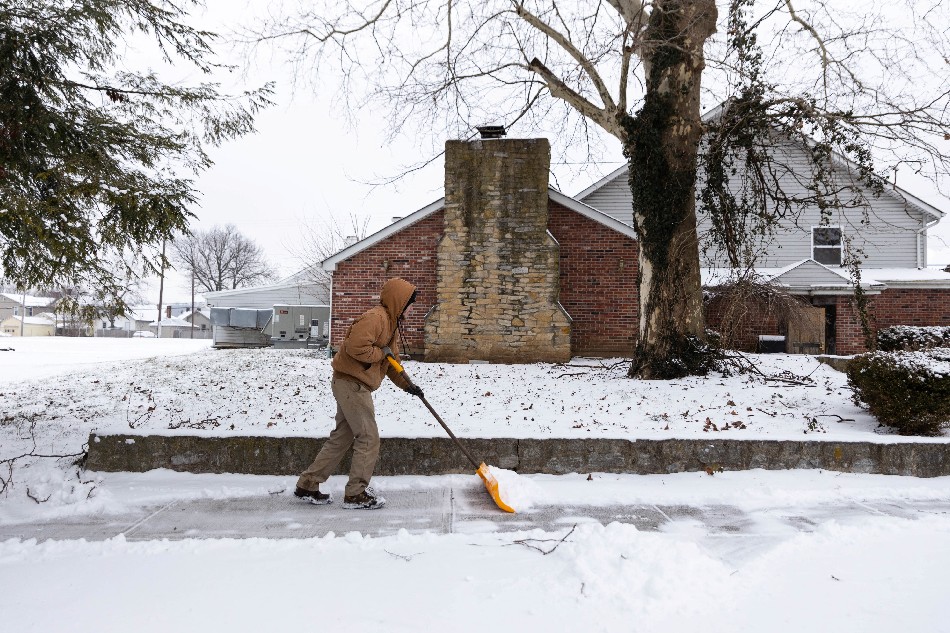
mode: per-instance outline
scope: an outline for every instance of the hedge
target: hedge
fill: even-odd
[[[942,347],[950,347],[950,327],[936,326],[922,327],[898,325],[881,329],[877,334],[877,348],[881,351],[912,351]]]
[[[854,391],[854,400],[859,406],[863,404],[882,425],[896,428],[900,434],[934,436],[950,423],[950,348],[934,348],[915,352],[875,352],[856,357],[849,363],[847,374],[849,383]]]

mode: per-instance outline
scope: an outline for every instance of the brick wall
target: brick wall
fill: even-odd
[[[706,328],[720,333],[723,338],[723,345],[729,348],[749,352],[757,352],[759,335],[777,335],[784,334],[780,321],[767,305],[759,301],[751,301],[741,307],[734,307],[730,310],[731,314],[726,314],[727,308],[724,302],[716,297],[704,303]]]
[[[386,280],[393,277],[401,277],[418,287],[417,300],[408,311],[402,327],[406,345],[412,353],[420,353],[423,347],[423,327],[425,315],[436,302],[436,249],[443,232],[443,211],[439,210],[407,228],[339,263],[333,273],[331,331],[331,346],[338,347],[347,329],[361,314],[379,303],[379,293]]]
[[[929,326],[950,326],[950,289],[888,289],[877,295],[870,296],[870,312],[872,329],[877,330],[894,325]],[[835,354],[848,355],[862,353],[867,351],[858,313],[850,295],[827,298],[835,308]],[[749,312],[735,330],[739,333],[736,349],[753,350],[759,334],[782,334],[781,325],[776,319],[750,305]],[[707,327],[714,329],[721,327],[721,312],[714,302],[706,306]]]
[[[931,326],[950,326],[950,289],[888,289],[873,298],[875,324],[878,329],[894,325]]]
[[[571,336],[572,352],[577,355],[629,355],[635,345],[638,324],[636,279],[638,251],[636,241],[550,201],[549,229],[560,244],[560,302],[573,319]],[[436,302],[436,247],[442,235],[444,216],[441,210],[338,264],[333,274],[331,346],[338,346],[348,328],[357,317],[378,303],[380,288],[389,277],[401,277],[420,287],[417,301],[410,309],[402,329],[410,353],[421,354],[424,346],[423,326],[425,315]]]
[[[950,289],[889,289],[870,297],[871,303],[870,311],[872,328],[876,331],[894,325],[925,326],[950,326]],[[840,297],[838,305],[837,335],[839,342],[837,352],[842,355],[860,353],[866,350],[858,316],[850,297]]]
[[[572,352],[576,355],[631,355],[635,346],[638,330],[638,246],[635,240],[553,202],[549,202],[549,230],[560,245],[560,302],[573,319],[571,338]]]

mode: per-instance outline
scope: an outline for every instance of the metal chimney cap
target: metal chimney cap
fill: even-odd
[[[496,139],[507,135],[506,128],[502,125],[492,125],[490,126],[482,126],[476,128],[480,134],[482,139]]]

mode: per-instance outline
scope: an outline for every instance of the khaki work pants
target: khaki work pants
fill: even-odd
[[[364,385],[350,380],[332,378],[332,391],[337,402],[336,425],[309,468],[300,475],[296,486],[308,490],[315,490],[334,472],[347,451],[352,447],[353,453],[348,483],[345,488],[345,496],[359,495],[368,485],[373,473],[379,453],[380,442],[371,390]]]

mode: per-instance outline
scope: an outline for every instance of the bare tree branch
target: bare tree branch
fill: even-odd
[[[276,272],[259,246],[237,230],[236,226],[229,224],[223,227],[216,226],[207,231],[196,231],[176,240],[173,244],[175,258],[189,274],[193,274],[197,287],[209,292],[249,287],[269,282],[276,278]]]

